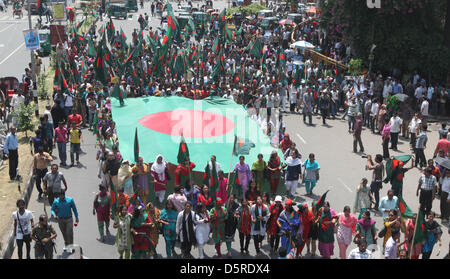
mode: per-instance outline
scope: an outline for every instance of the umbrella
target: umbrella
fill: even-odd
[[[398,98],[400,102],[405,102],[408,98],[409,96],[405,94],[395,94],[394,96]]]
[[[317,8],[316,7],[312,7],[305,12],[307,13],[312,13],[316,14],[317,12]]]
[[[302,49],[309,48],[311,49],[314,48],[314,45],[308,42],[304,41],[298,41],[290,45],[291,48],[298,48]]]
[[[220,14],[216,11],[215,11],[210,14],[212,15],[216,15]]]
[[[448,159],[440,157],[436,157],[434,160],[435,162],[441,166],[445,167],[446,169],[450,170],[450,159]]]
[[[75,8],[71,7],[66,7],[67,10],[73,10]]]
[[[279,23],[281,25],[286,25],[284,24],[289,25],[293,25],[293,21],[288,19],[282,19],[284,20],[280,20]]]

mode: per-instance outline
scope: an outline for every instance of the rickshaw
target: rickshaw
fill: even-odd
[[[263,18],[261,22],[261,28],[263,28],[265,30],[269,29],[273,29],[278,23],[278,18],[276,17],[265,17],[267,18]]]
[[[244,17],[242,13],[240,12],[236,12],[232,15],[234,22],[235,26],[240,26]]]
[[[291,20],[296,24],[298,24],[302,22],[302,15],[300,14],[295,13],[291,13],[287,15],[287,19]]]
[[[192,17],[190,16],[178,16],[177,19],[179,26],[181,30],[186,26],[189,20],[192,20]]]
[[[42,57],[47,56],[51,53],[50,34],[50,30],[46,29],[44,30],[39,30],[39,35],[40,47],[37,51],[38,55]]]
[[[133,11],[137,12],[138,10],[137,0],[127,0],[126,4],[127,10],[128,12]]]
[[[207,19],[207,14],[203,12],[193,12],[192,15],[194,23],[196,26],[200,26],[202,23],[206,23]]]
[[[113,17],[127,19],[127,12],[128,14],[127,6],[124,4],[118,4],[112,3],[114,4],[110,4],[107,9],[107,13],[109,17]]]

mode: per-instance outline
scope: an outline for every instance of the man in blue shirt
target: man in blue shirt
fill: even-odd
[[[52,205],[51,212],[53,218],[57,220],[60,229],[63,235],[65,246],[64,250],[68,245],[73,244],[73,227],[74,225],[72,215],[72,211],[75,216],[76,220],[75,227],[79,222],[77,209],[75,204],[73,198],[67,197],[65,195],[65,191],[61,191],[59,197],[60,198],[55,199]]]
[[[18,140],[16,132],[16,128],[17,127],[13,126],[10,128],[10,132],[7,136],[5,140],[4,147],[4,154],[8,154],[9,162],[9,172],[10,180],[15,180],[17,175],[17,171],[16,171],[18,164]]]

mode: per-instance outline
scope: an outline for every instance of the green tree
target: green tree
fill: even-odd
[[[19,108],[19,109],[14,111],[12,114],[17,120],[18,122],[18,131],[26,132],[25,133],[26,137],[28,137],[27,132],[28,131],[33,131],[34,129],[34,111],[35,109],[33,103],[26,105],[22,103]]]
[[[424,0],[383,0],[381,9],[368,9],[365,1],[343,0],[320,0],[319,4],[322,10],[321,26],[330,38],[340,38],[352,47],[352,55],[362,59],[367,68],[370,49],[373,43],[377,46],[374,52],[375,58],[373,62],[374,70],[380,70],[391,73],[394,68],[398,68],[404,74],[411,73],[416,70],[423,76],[429,79],[444,81],[450,66],[450,49],[444,46],[444,15],[442,1]]]

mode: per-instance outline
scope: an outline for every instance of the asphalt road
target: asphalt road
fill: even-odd
[[[22,75],[30,60],[30,51],[26,49],[24,39],[23,30],[29,30],[28,13],[24,10],[24,15],[21,19],[18,16],[12,17],[12,5],[9,6],[6,12],[0,12],[0,77],[11,76],[16,76],[21,82]],[[36,25],[37,16],[32,16],[32,25]],[[47,65],[48,57],[43,60],[44,65]]]
[[[302,161],[306,159],[309,153],[314,153],[321,168],[321,177],[314,191],[317,199],[325,190],[330,190],[327,199],[337,212],[341,212],[346,205],[353,207],[357,187],[364,176],[371,181],[371,172],[365,170],[366,159],[352,152],[352,135],[347,132],[347,121],[341,120],[328,120],[325,127],[318,116],[313,117],[314,126],[306,126],[302,120],[302,116],[295,114],[285,114],[284,119],[289,133],[303,156]],[[96,216],[92,216],[92,204],[94,196],[98,189],[97,166],[95,155],[96,150],[94,137],[87,130],[83,130],[84,134],[84,141],[81,145],[84,152],[81,156],[81,166],[61,170],[65,175],[69,188],[67,195],[74,198],[80,217],[80,223],[74,230],[74,241],[82,247],[85,255],[90,258],[107,259],[119,258],[113,241],[116,231],[110,225],[111,236],[106,237],[106,243],[101,243],[97,240],[99,236],[96,220]],[[417,212],[419,204],[415,193],[420,175],[419,169],[413,169],[406,174],[404,182],[404,199],[412,210]],[[364,129],[362,136],[364,147],[367,154],[375,155],[382,152],[380,136],[372,134]],[[140,12],[135,13],[132,20],[115,20],[116,30],[121,26],[129,39],[133,29],[137,27],[137,18]],[[426,158],[431,158],[436,143],[438,138],[437,133],[438,127],[435,123],[429,126],[429,144],[425,152]],[[443,243],[442,250],[438,256],[439,248],[435,247],[431,258],[442,258],[447,252],[450,238],[446,227],[442,227],[444,233],[442,237]],[[40,214],[44,213],[42,202],[37,202],[37,191],[34,190],[28,208],[33,211],[36,221]],[[390,150],[391,155],[410,154],[409,143],[400,137],[398,153]],[[297,190],[297,201],[311,203],[312,197],[305,197],[305,190],[302,184]],[[237,234],[232,246],[234,258],[243,258],[248,257],[239,253],[239,240]],[[57,241],[58,256],[62,254],[63,240],[60,231],[56,223],[52,223],[55,227],[58,234]],[[161,236],[156,250],[160,256],[166,257],[164,240]],[[214,244],[205,245],[205,255],[212,258],[215,254]],[[266,239],[263,242],[263,252],[265,258],[269,258],[269,246]],[[380,214],[374,214],[378,229],[382,228]],[[439,213],[439,200],[434,200],[433,205],[433,210]],[[384,184],[380,196],[385,197],[389,184]],[[252,240],[250,247],[250,257],[256,255]],[[339,257],[339,250],[336,242],[333,259]],[[151,20],[151,26],[159,26],[159,19],[155,18]],[[219,2],[218,7],[226,7],[226,2]],[[199,252],[194,248],[192,253],[196,258]],[[147,2],[144,11],[149,13],[149,6]],[[222,253],[225,254],[226,245],[222,244]],[[352,243],[346,254],[356,246]],[[178,246],[175,251],[180,255],[180,250]],[[13,258],[17,258],[16,250]],[[47,205],[47,212],[50,213]],[[54,160],[59,163],[58,159]]]

